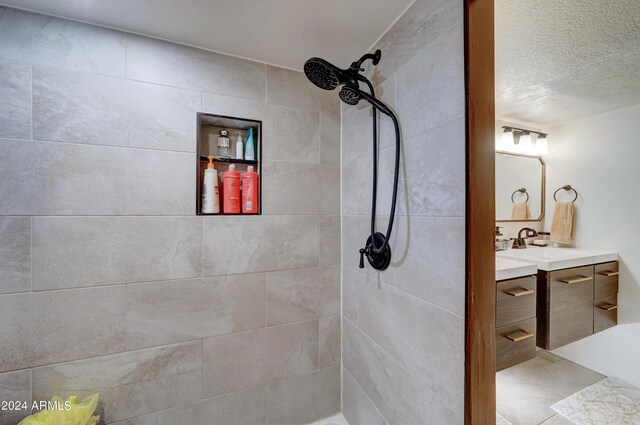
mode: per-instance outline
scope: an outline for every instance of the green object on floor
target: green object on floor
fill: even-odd
[[[53,397],[49,403],[48,409],[40,411],[23,419],[18,425],[97,425],[100,416],[93,416],[97,404],[99,396],[97,393],[83,399],[79,403],[76,396],[70,396],[64,400],[59,397]]]

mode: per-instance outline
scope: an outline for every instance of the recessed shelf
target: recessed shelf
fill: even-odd
[[[206,216],[231,215],[260,215],[262,211],[262,169],[261,165],[262,151],[262,121],[222,115],[198,113],[197,117],[198,123],[197,131],[196,162],[196,214]],[[258,191],[257,212],[245,213],[242,207],[246,206],[241,204],[241,212],[224,212],[223,173],[228,171],[230,164],[234,164],[236,169],[242,176],[247,170],[250,165],[258,175]],[[218,177],[219,199],[220,213],[202,213],[202,191],[205,171],[209,161],[207,156],[214,156],[213,161]],[[239,132],[243,142],[243,146],[246,150],[246,142],[249,129],[252,129],[254,144],[254,150],[255,160],[235,159],[236,153],[236,140]],[[219,157],[217,142],[221,130],[228,130],[230,157]]]

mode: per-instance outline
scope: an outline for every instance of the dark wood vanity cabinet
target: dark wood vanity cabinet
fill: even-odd
[[[536,276],[527,276],[519,278],[496,282],[496,362],[497,370],[501,370],[515,365],[535,357],[536,345]]]
[[[618,262],[605,263],[548,272],[539,270],[537,281],[538,292],[537,297],[537,345],[543,349],[552,350],[596,333],[615,325],[617,320]]]

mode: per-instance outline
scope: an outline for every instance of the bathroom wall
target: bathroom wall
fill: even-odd
[[[619,306],[618,315],[619,325],[606,331],[556,350],[557,353],[581,364],[640,386],[640,370],[637,366],[637,360],[640,356],[640,262],[640,249],[636,236],[640,234],[640,223],[638,219],[640,175],[637,171],[637,160],[640,156],[640,145],[638,144],[640,105],[630,107],[587,118],[548,130],[550,136],[547,174],[548,178],[547,195],[548,203],[545,227],[550,230],[553,211],[553,192],[562,185],[571,184],[579,193],[576,205],[575,247],[581,248],[617,251],[620,256],[620,283],[618,300]],[[562,190],[558,197],[563,196]]]
[[[372,147],[370,110],[363,101],[358,107],[342,105],[343,333],[343,410],[351,425],[394,424],[463,424],[464,403],[465,228],[465,106],[463,2],[417,0],[374,47],[382,49],[382,59],[372,76],[378,95],[397,111],[402,129],[402,163],[398,210],[391,243],[393,254],[391,267],[378,273],[368,265],[360,270],[358,249],[363,247],[369,234]],[[390,205],[395,141],[390,120],[383,115],[380,128],[378,212],[381,216],[376,230],[385,233]]]
[[[0,7],[0,295],[0,400],[43,400],[55,395],[101,393],[100,411],[106,424],[145,424],[208,423],[213,416],[220,423],[299,425],[340,411],[340,113],[337,96],[314,88],[301,73],[130,34]],[[263,120],[263,215],[248,217],[201,217],[195,215],[196,114],[198,110]],[[0,424],[15,424],[24,413],[0,412]]]

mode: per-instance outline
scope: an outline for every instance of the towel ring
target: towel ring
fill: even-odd
[[[529,195],[526,189],[527,188],[521,188],[514,191],[511,196],[512,203],[515,203],[514,196],[519,192],[527,196],[526,197],[525,203],[528,203],[529,199]]]
[[[577,200],[578,196],[578,194],[576,190],[570,185],[566,185],[559,188],[555,191],[553,195],[554,201],[558,202],[557,201],[556,194],[561,190],[569,191],[573,191],[575,195],[574,199],[570,202],[574,202]]]

